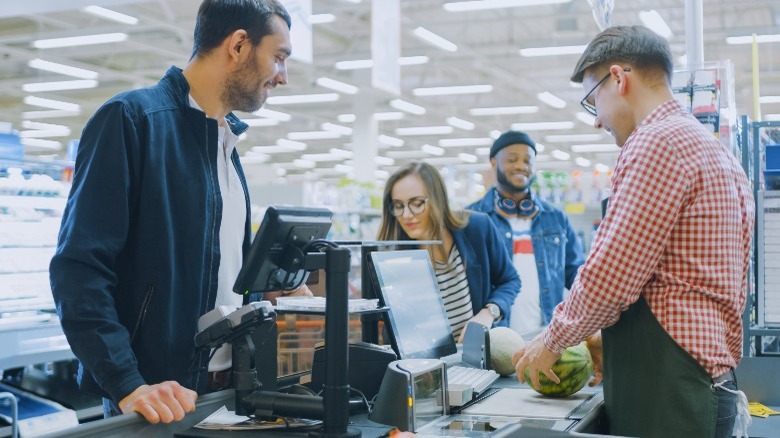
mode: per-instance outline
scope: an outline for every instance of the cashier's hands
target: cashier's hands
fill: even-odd
[[[151,423],[169,423],[182,420],[186,413],[194,412],[197,393],[182,386],[177,381],[166,381],[161,383],[152,385],[142,385],[119,402],[119,407],[123,413],[137,412]]]
[[[525,379],[524,372],[526,367],[530,367],[529,372],[531,382],[529,382],[532,386],[538,390],[540,389],[539,376],[540,371],[556,384],[560,383],[560,379],[551,369],[552,366],[561,356],[548,350],[545,345],[543,339],[544,331],[531,341],[525,344],[525,352],[515,366],[516,373],[519,381],[525,384]]]
[[[591,355],[593,362],[593,377],[589,384],[592,387],[598,385],[603,379],[602,369],[603,359],[603,353],[601,331],[598,331],[587,339],[586,342],[587,347]]]

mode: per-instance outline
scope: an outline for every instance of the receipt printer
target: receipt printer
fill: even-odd
[[[388,365],[397,359],[396,354],[389,348],[365,342],[350,343],[348,351],[349,359],[349,370],[348,379],[350,387],[361,391],[369,401],[377,394]],[[318,392],[322,389],[325,383],[326,371],[325,366],[326,346],[317,346],[315,350],[313,359],[311,388]]]

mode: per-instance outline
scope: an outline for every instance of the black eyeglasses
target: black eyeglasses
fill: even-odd
[[[416,198],[410,200],[405,204],[399,201],[391,203],[390,208],[390,212],[392,216],[397,217],[402,216],[407,206],[412,215],[416,215],[420,214],[425,210],[425,206],[428,199],[426,198]]]
[[[594,116],[597,116],[597,111],[594,105],[590,104],[587,100],[590,95],[608,78],[610,77],[611,73],[610,71],[606,76],[597,83],[585,96],[580,102],[583,108],[589,113]],[[627,72],[631,71],[631,67],[624,67],[623,71]]]

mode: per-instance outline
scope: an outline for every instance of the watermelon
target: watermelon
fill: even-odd
[[[540,389],[536,391],[545,396],[558,398],[568,396],[577,392],[590,380],[593,367],[593,361],[585,342],[576,346],[567,348],[559,359],[552,367],[553,372],[559,377],[561,383],[557,384],[549,379],[545,374],[539,372]],[[530,379],[529,368],[525,368],[524,375],[526,381],[532,389],[536,390],[533,386]]]

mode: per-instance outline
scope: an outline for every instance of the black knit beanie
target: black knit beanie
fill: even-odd
[[[516,144],[523,144],[528,145],[533,151],[536,156],[536,145],[529,135],[523,132],[510,130],[503,133],[495,140],[490,150],[490,158],[492,158],[502,149],[508,146]]]

